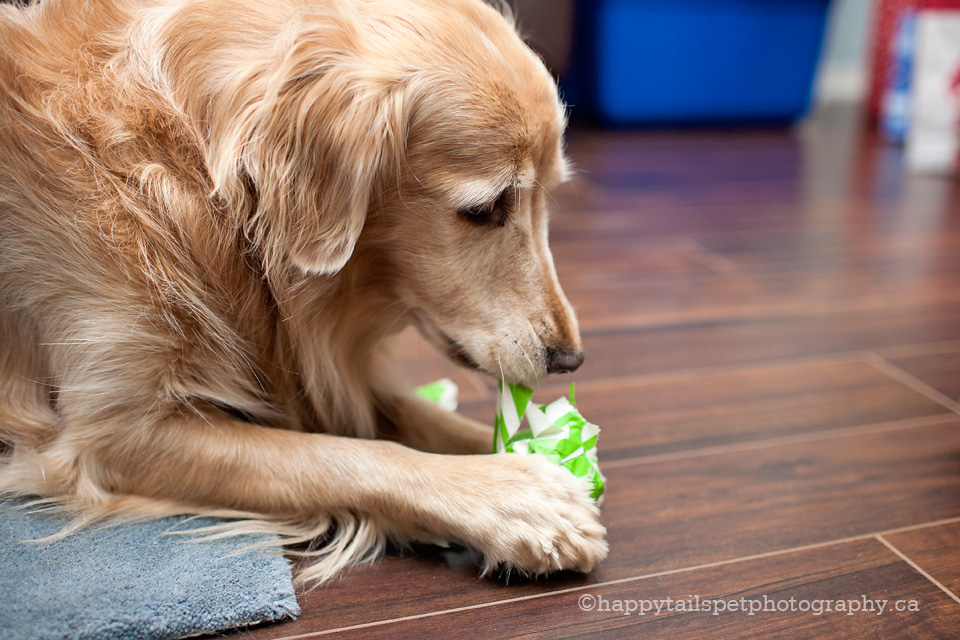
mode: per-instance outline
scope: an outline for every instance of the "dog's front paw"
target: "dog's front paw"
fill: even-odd
[[[459,535],[462,540],[482,552],[485,560],[485,573],[502,565],[530,574],[543,574],[561,570],[589,571],[607,555],[606,531],[599,519],[599,510],[589,495],[590,484],[539,455],[495,454],[473,462],[484,467],[477,470],[487,481],[475,487],[480,490],[464,508]]]

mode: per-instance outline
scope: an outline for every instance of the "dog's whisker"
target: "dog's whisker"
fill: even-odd
[[[559,204],[555,198],[551,192],[543,186],[541,182],[535,178],[533,178],[533,181],[550,200],[554,204]]]
[[[502,345],[498,346],[497,357],[498,366],[500,373],[500,380],[504,380],[505,377],[501,357]]]
[[[376,351],[381,348],[383,343],[393,332],[393,328],[408,312],[405,306],[402,302],[397,302],[388,306],[385,310],[395,306],[403,306],[404,308],[395,317],[383,330],[377,341],[366,351],[367,355]]]
[[[535,379],[537,388],[539,388],[540,380],[538,372],[533,362],[526,351],[520,343],[519,340],[514,340],[515,344],[520,350],[530,367]]]

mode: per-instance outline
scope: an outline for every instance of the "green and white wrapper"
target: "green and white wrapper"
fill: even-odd
[[[458,407],[458,387],[452,380],[446,378],[417,387],[414,392],[422,398],[427,400],[450,412],[456,411]]]
[[[577,477],[586,478],[592,485],[590,496],[595,500],[599,499],[605,488],[605,479],[599,469],[597,454],[598,426],[585,420],[574,405],[573,384],[571,388],[570,399],[561,398],[547,405],[539,405],[531,401],[533,390],[522,385],[504,384],[501,380],[495,423],[494,453],[506,452],[524,454],[534,453],[546,456],[554,462],[565,467]],[[521,428],[525,417],[529,427]]]
[[[566,468],[577,477],[584,477],[592,484],[590,496],[597,501],[605,490],[605,479],[599,469],[596,446],[600,427],[585,420],[574,405],[574,389],[571,383],[570,399],[561,398],[545,406],[531,402],[533,390],[521,385],[505,384],[501,380],[495,422],[495,436],[493,452],[498,453],[539,454]],[[458,387],[451,379],[443,379],[415,388],[417,395],[451,412],[458,408]],[[522,428],[524,417],[529,424],[529,428]]]

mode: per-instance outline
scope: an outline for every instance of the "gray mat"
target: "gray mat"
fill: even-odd
[[[249,536],[202,542],[187,542],[191,536],[163,535],[170,530],[182,531],[217,523],[213,520],[179,517],[86,530],[52,542],[29,542],[61,531],[66,521],[62,516],[14,508],[18,502],[0,502],[0,638],[7,640],[42,640],[86,638],[162,639],[201,634],[262,622],[294,617],[299,614],[288,562],[280,553],[242,549],[267,537]]]

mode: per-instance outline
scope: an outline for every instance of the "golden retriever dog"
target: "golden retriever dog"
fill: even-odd
[[[43,0],[24,9],[0,5],[0,443],[0,486],[6,495],[39,495],[85,522],[110,516],[153,517],[181,512],[243,517],[235,527],[277,531],[286,542],[317,538],[313,561],[299,576],[316,584],[380,553],[388,540],[405,541],[431,536],[458,541],[482,553],[484,570],[502,567],[530,574],[590,569],[606,555],[605,531],[584,482],[540,457],[490,453],[492,430],[415,398],[390,363],[389,337],[410,324],[451,359],[492,376],[531,385],[551,373],[575,369],[582,360],[578,324],[556,276],[547,242],[548,194],[567,173],[561,140],[566,119],[553,80],[502,12],[478,0]]]

